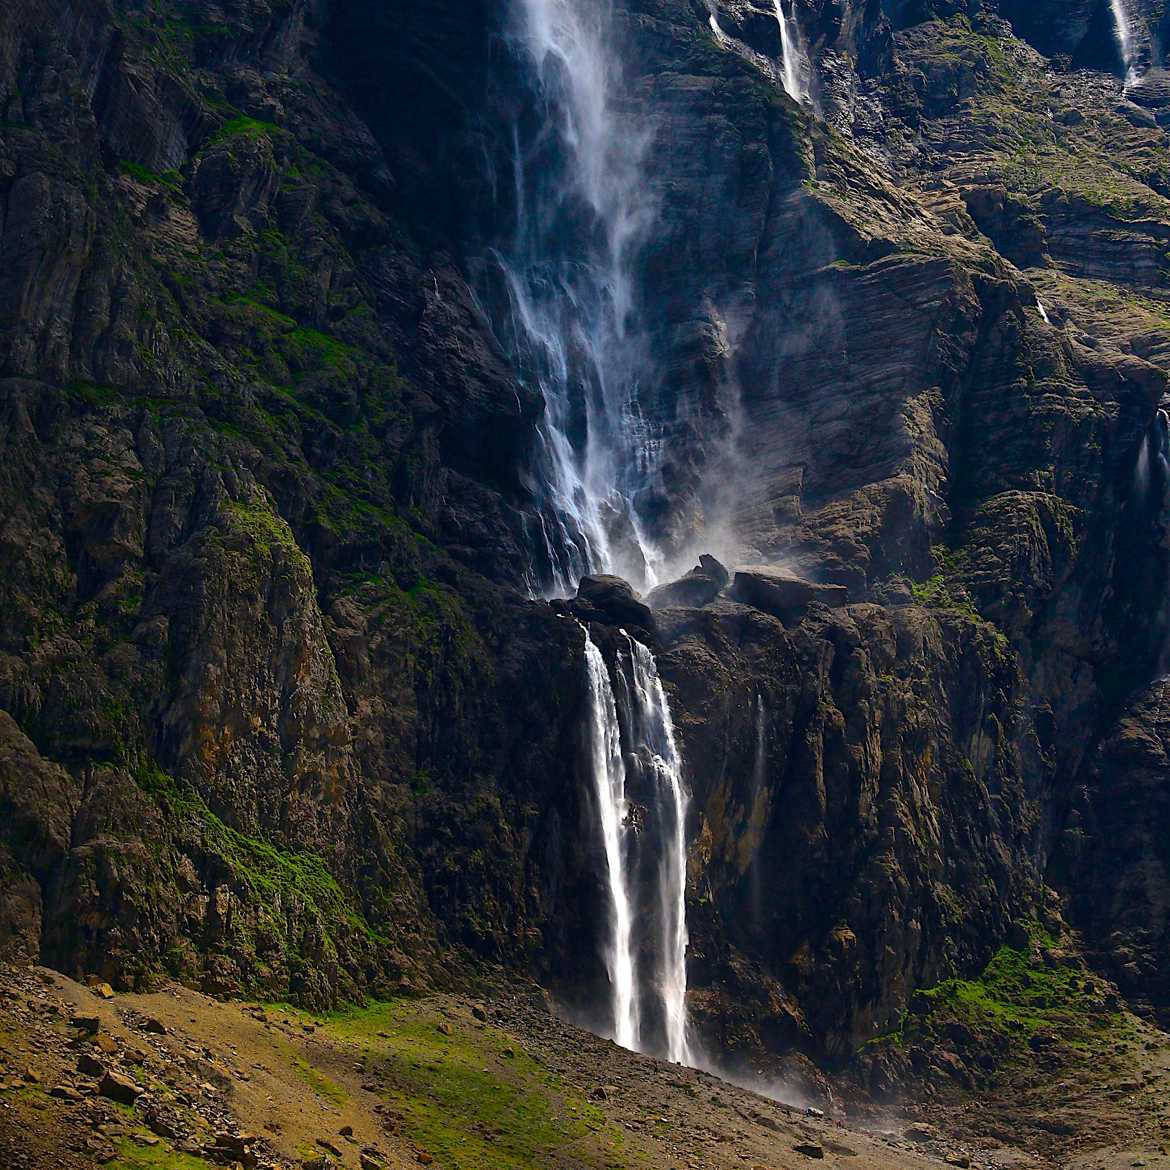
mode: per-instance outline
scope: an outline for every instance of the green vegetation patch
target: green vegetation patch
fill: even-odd
[[[244,139],[255,141],[268,138],[281,132],[280,128],[272,123],[241,115],[231,118],[210,139],[209,145],[216,145],[227,141]]]
[[[116,1158],[109,1164],[111,1170],[209,1170],[212,1164],[204,1159],[177,1151],[162,1142],[154,1146],[141,1146],[131,1138],[124,1138],[118,1141]]]
[[[444,1014],[432,1000],[397,999],[326,1015],[325,1030],[335,1038],[367,1052],[387,1079],[387,1100],[406,1134],[447,1170],[529,1170],[533,1166],[625,1166],[624,1135],[607,1124],[601,1112],[520,1048],[513,1038],[499,1029]]]
[[[1125,1037],[1132,1029],[1132,1021],[1123,1011],[1107,1006],[1105,985],[1080,966],[1061,957],[1059,941],[1035,924],[1030,925],[1031,946],[1025,950],[1003,945],[976,979],[950,978],[920,993],[927,1010],[907,1014],[896,1031],[880,1038],[874,1043],[888,1042],[900,1047],[911,1041],[931,1038],[954,1021],[964,1025],[976,1035],[994,1033],[1011,1041],[1022,1054],[1029,1039],[1041,1033],[1051,1035],[1072,1050],[1088,1055]]]
[[[151,764],[139,765],[134,774],[138,785],[154,797],[166,815],[189,833],[194,826],[206,851],[222,859],[238,882],[248,890],[263,927],[283,933],[282,907],[310,906],[317,921],[324,926],[342,921],[372,942],[384,944],[387,940],[376,932],[354,907],[321,858],[312,853],[282,849],[265,840],[245,834],[228,825],[212,812],[193,788],[183,785]]]
[[[334,1105],[340,1107],[347,1101],[348,1097],[344,1090],[328,1077],[299,1056],[294,1056],[291,1061],[296,1075],[320,1097]]]
[[[227,509],[235,528],[246,535],[253,544],[268,557],[281,550],[311,575],[311,565],[307,556],[299,546],[287,522],[261,502],[255,500],[251,502],[233,502],[228,504]]]
[[[127,160],[121,160],[119,165],[123,173],[146,185],[160,186],[176,193],[181,192],[183,184],[182,175],[176,170],[170,170],[160,173],[156,173],[137,163]]]

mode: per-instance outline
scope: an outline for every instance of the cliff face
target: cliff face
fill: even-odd
[[[168,971],[220,992],[245,988],[320,1002],[402,980],[460,979],[479,958],[534,972],[586,1003],[602,977],[593,931],[604,898],[582,772],[583,634],[551,606],[527,599],[541,395],[516,374],[496,333],[483,259],[513,225],[510,126],[527,111],[502,5],[254,0],[220,4],[18,0],[0,13],[0,947],[129,985]],[[692,1012],[705,1035],[731,1047],[797,1045],[838,1059],[895,1021],[915,989],[979,964],[1055,882],[1094,949],[1153,1010],[1166,1006],[1161,856],[1141,812],[1159,794],[1163,712],[1147,686],[1162,666],[1167,579],[1156,417],[1170,357],[1165,299],[1170,202],[1157,68],[1125,99],[1107,5],[798,4],[813,71],[811,107],[786,98],[775,68],[780,40],[771,3],[726,0],[714,9],[688,0],[634,0],[618,7],[628,49],[627,112],[649,123],[654,227],[636,262],[650,370],[643,398],[665,441],[646,510],[658,541],[680,555],[736,540],[743,554],[848,587],[849,606],[769,612],[731,600],[658,608],[653,638],[674,705],[695,805],[690,864]]]

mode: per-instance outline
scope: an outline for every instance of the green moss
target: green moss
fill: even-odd
[[[269,289],[253,289],[249,295],[241,294],[234,294],[225,299],[225,304],[245,310],[247,315],[258,317],[260,322],[271,327],[274,335],[284,331],[295,330],[297,326],[296,320],[262,302],[274,296]]]
[[[113,1170],[209,1170],[212,1164],[204,1159],[180,1152],[161,1142],[155,1146],[143,1146],[128,1138],[123,1138],[117,1143],[115,1160],[106,1164]]]
[[[333,1081],[299,1056],[293,1056],[292,1063],[296,1075],[320,1097],[338,1107],[344,1105],[348,1098],[344,1090]]]
[[[163,187],[173,192],[181,192],[183,184],[182,174],[175,170],[169,170],[162,173],[156,173],[141,165],[127,160],[121,160],[119,166],[123,172],[143,184]]]
[[[268,138],[281,132],[279,127],[272,123],[240,115],[229,119],[212,137],[208,145],[215,145],[235,139],[259,140]]]
[[[938,571],[925,581],[910,583],[911,593],[918,604],[954,615],[977,627],[989,636],[991,648],[996,658],[1005,663],[1011,656],[1011,642],[994,623],[983,616],[976,607],[962,579],[965,566],[963,553],[938,544],[931,550]]]
[[[233,501],[226,506],[234,528],[245,534],[251,543],[269,557],[279,550],[286,554],[306,572],[311,575],[312,571],[308,557],[299,546],[287,522],[257,498],[251,502]]]
[[[354,907],[321,858],[313,853],[283,849],[264,839],[250,836],[228,825],[215,815],[192,787],[181,784],[150,762],[141,762],[132,771],[139,786],[155,798],[168,818],[190,832],[192,828],[200,835],[205,851],[219,858],[229,868],[236,882],[246,889],[264,925],[280,931],[281,908],[307,906],[322,927],[342,922],[374,944],[384,945],[388,941],[371,927],[363,915]]]
[[[309,369],[325,368],[345,376],[356,375],[355,360],[356,351],[349,346],[326,334],[314,329],[299,327],[287,337],[286,343],[290,358],[302,368]]]
[[[122,392],[113,387],[79,381],[72,381],[66,387],[66,393],[72,398],[94,409],[101,407],[105,407],[117,402]]]
[[[1059,950],[1059,942],[1033,923],[1030,929],[1032,947],[1026,950],[1002,946],[976,979],[951,978],[922,993],[931,1008],[925,1019],[904,1019],[900,1033],[931,1032],[934,1026],[956,1019],[978,1032],[991,1030],[1021,1042],[1040,1032],[1055,1034],[1067,1047],[1089,1053],[1105,1042],[1112,1042],[1129,1030],[1129,1019],[1123,1012],[1102,1010],[1100,994],[1102,987],[1077,964],[1056,960],[1042,961],[1035,954],[1036,949]]]

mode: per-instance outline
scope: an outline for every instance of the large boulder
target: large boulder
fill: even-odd
[[[712,602],[728,584],[731,578],[727,569],[714,557],[703,554],[698,565],[681,578],[656,588],[645,598],[652,610],[671,607],[700,608]]]
[[[583,577],[580,582],[577,597],[570,607],[575,616],[584,621],[596,621],[608,625],[638,629],[654,634],[657,628],[650,609],[637,595],[630,584],[623,579],[615,576],[600,575]]]
[[[736,569],[730,593],[732,599],[784,619],[798,616],[814,603],[819,603],[835,609],[843,607],[849,598],[845,586],[810,582],[780,568],[758,566]]]

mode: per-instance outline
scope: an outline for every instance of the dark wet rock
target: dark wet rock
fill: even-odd
[[[798,616],[814,603],[838,609],[847,603],[848,591],[844,586],[809,582],[783,569],[766,567],[736,568],[729,596],[733,599],[784,619],[791,619]]]
[[[635,629],[652,633],[655,629],[655,621],[649,607],[639,599],[631,585],[621,578],[610,576],[583,577],[579,585],[577,597],[573,610],[583,620],[597,620],[613,626]]]
[[[700,608],[715,600],[727,585],[731,578],[727,569],[715,558],[704,554],[697,566],[680,579],[657,587],[647,595],[646,602],[652,610],[672,606]]]

